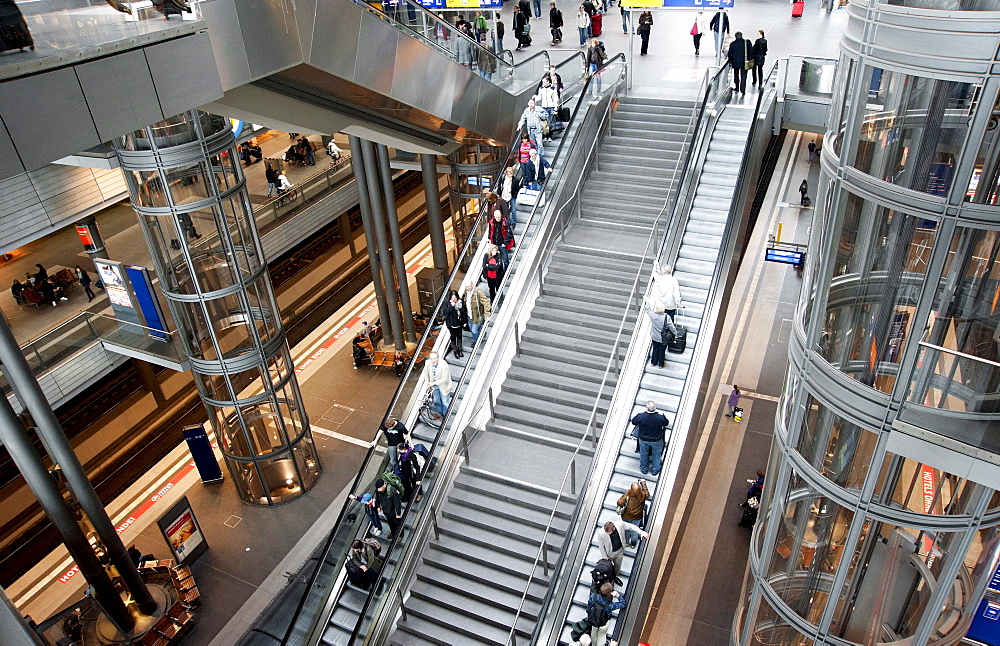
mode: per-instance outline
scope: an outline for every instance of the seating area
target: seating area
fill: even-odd
[[[380,366],[394,366],[397,376],[401,376],[408,362],[412,358],[418,363],[426,359],[432,348],[434,343],[428,343],[424,345],[422,350],[415,358],[412,351],[376,350],[383,337],[381,325],[375,324],[367,336],[363,333],[359,333],[353,341],[353,354],[356,368],[363,365]],[[416,316],[415,321],[419,334],[426,325],[426,320],[422,317]],[[440,330],[436,329],[431,332],[432,341]]]
[[[33,286],[25,286],[20,293],[20,305],[28,305],[36,307],[42,304],[47,304],[48,302],[40,289]],[[62,287],[64,293],[68,294],[76,283],[77,279],[72,269],[64,268],[54,273],[50,276],[58,286]]]
[[[200,594],[189,567],[185,566],[178,567],[173,559],[145,562],[139,571],[148,574],[168,574],[178,598],[167,611],[142,638],[140,642],[143,646],[166,646],[179,643],[192,624],[194,617],[194,609],[200,604]]]

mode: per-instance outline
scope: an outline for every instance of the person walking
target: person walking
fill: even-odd
[[[805,207],[808,197],[808,183],[806,179],[803,179],[800,185],[798,190],[800,193],[800,204]]]
[[[733,417],[735,414],[735,410],[738,405],[741,394],[741,392],[738,385],[734,384],[732,390],[727,399],[727,404],[729,408],[729,412],[724,416],[729,417]]]
[[[654,299],[654,305],[659,304],[672,321],[676,318],[677,310],[684,308],[681,298],[679,283],[676,278],[672,275],[671,266],[667,264],[661,265],[654,263],[652,279],[653,285],[652,295]]]
[[[730,33],[730,24],[728,15],[725,10],[720,8],[710,21],[709,26],[713,33],[715,44],[715,50],[717,54],[721,54],[724,37]]]
[[[522,112],[517,125],[517,131],[525,128],[528,136],[534,143],[540,155],[543,155],[543,143],[542,122],[545,118],[545,114],[537,104],[536,98],[533,96],[528,101],[528,105]],[[520,159],[521,163],[528,160]],[[523,146],[519,152],[523,153]]]
[[[477,48],[477,62],[478,72],[480,76],[487,80],[492,80],[494,74],[497,70],[497,66],[495,54],[493,48],[483,36],[481,44],[480,42],[481,47]]]
[[[814,140],[808,144],[807,148],[808,152],[808,162],[811,163],[813,162],[817,148],[816,142]]]
[[[587,618],[591,628],[591,646],[605,646],[607,642],[607,634],[611,625],[612,613],[627,606],[625,600],[621,597],[619,592],[614,591],[612,583],[607,582],[602,584],[599,590],[591,594],[588,600],[587,613]]]
[[[401,442],[397,447],[399,458],[399,475],[404,488],[403,501],[407,503],[414,502],[419,502],[421,496],[419,490],[421,484],[422,468],[419,457],[412,447],[406,442]]]
[[[632,524],[618,519],[617,521],[608,521],[597,532],[596,539],[601,557],[608,559],[612,563],[616,578],[620,572],[624,553],[627,543],[627,532],[637,532],[641,538],[649,538],[648,533]]]
[[[477,342],[482,327],[489,318],[491,314],[491,304],[490,300],[478,286],[474,285],[471,279],[467,279],[463,284],[463,294],[470,332],[472,337],[473,345]]]
[[[639,15],[637,31],[642,41],[640,55],[647,55],[648,51],[649,41],[653,19],[651,11],[644,11]]]
[[[88,297],[88,302],[91,302],[96,296],[91,286],[92,285],[92,281],[88,273],[78,265],[75,268],[75,273],[79,283],[84,290]]]
[[[496,26],[496,40],[497,44],[495,50],[497,52],[502,52],[504,48],[503,45],[503,38],[505,34],[505,26],[499,13],[496,13],[496,18],[495,22]]]
[[[709,26],[708,21],[703,12],[699,11],[696,15],[690,33],[692,36],[696,56],[700,56],[700,47],[702,38],[705,33],[709,31]]]
[[[538,19],[541,18],[541,0],[531,0],[534,13],[533,14],[534,18]]]
[[[449,364],[440,357],[438,352],[434,351],[429,354],[425,369],[425,377],[432,394],[436,410],[443,418],[451,402],[453,385]]]
[[[737,31],[733,40],[729,47],[728,59],[733,71],[734,77],[734,91],[738,91],[741,95],[745,95],[745,86],[747,74],[746,62],[753,60],[750,42],[742,37],[742,32]]]
[[[623,521],[633,524],[641,529],[644,528],[644,518],[646,501],[651,497],[645,479],[640,479],[632,484],[630,487],[617,501],[617,507],[621,510],[620,514]]]
[[[551,142],[551,128],[556,116],[559,105],[559,98],[557,89],[553,86],[549,78],[543,77],[540,88],[538,90],[538,103],[545,119],[549,125],[548,131],[543,126],[542,133],[544,142]]]
[[[393,417],[388,417],[385,421],[382,430],[385,436],[388,448],[389,466],[392,471],[396,470],[398,463],[398,455],[397,446],[401,443],[406,442],[409,432],[403,423]]]
[[[487,245],[486,252],[483,263],[483,273],[486,278],[490,293],[490,302],[495,301],[496,295],[504,274],[504,269],[502,257],[496,245],[491,244]]]
[[[670,423],[667,417],[658,412],[655,402],[647,401],[646,411],[635,415],[630,421],[635,427],[632,434],[638,439],[639,449],[640,472],[644,474],[658,475],[661,469],[661,464],[665,441],[665,432]],[[652,454],[652,463],[650,466],[650,454]]]
[[[380,478],[375,482],[376,492],[375,497],[377,506],[388,523],[390,533],[386,538],[391,541],[397,536],[402,537],[401,516],[402,518],[402,502],[399,494],[394,488],[389,486],[386,481]]]
[[[500,184],[500,199],[507,203],[507,217],[512,230],[517,223],[517,213],[516,198],[521,186],[519,179],[515,175],[515,171],[516,167],[512,166],[506,168]]]
[[[490,243],[496,246],[499,251],[504,272],[506,271],[509,261],[509,251],[514,247],[514,241],[513,234],[499,209],[493,211],[492,217],[489,222],[488,235],[488,239]]]
[[[272,195],[277,193],[277,183],[278,173],[269,162],[266,166],[265,177],[268,184],[268,190],[267,197],[271,197]]]
[[[752,49],[752,54],[754,61],[754,65],[751,70],[752,74],[752,86],[762,86],[763,82],[763,69],[767,53],[767,41],[762,30],[758,30],[759,36],[754,43]]]
[[[590,16],[582,3],[579,7],[576,21],[580,40],[580,46],[582,47],[586,45],[591,22]]]
[[[594,38],[591,42],[590,46],[587,52],[586,59],[590,76],[595,76],[597,72],[603,65],[607,57],[603,47],[598,39]],[[596,81],[594,85],[595,95],[601,92],[601,77],[596,75]]]
[[[512,20],[513,28],[515,37],[518,43],[516,49],[519,50],[523,47],[527,47],[530,44],[528,32],[528,14],[524,11],[520,5],[515,5]]]
[[[462,340],[463,332],[466,322],[466,313],[464,305],[461,298],[456,290],[451,290],[448,301],[443,306],[441,312],[445,324],[450,334],[450,350],[455,358],[463,358]]]
[[[561,10],[558,9],[555,2],[550,2],[549,19],[552,38],[551,45],[555,45],[562,42],[562,28],[564,24],[563,16]]]

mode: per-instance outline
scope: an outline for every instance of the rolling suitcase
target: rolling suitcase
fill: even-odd
[[[802,17],[804,9],[804,0],[796,0],[793,4],[792,13],[792,17]]]
[[[557,116],[556,120],[560,122],[569,122],[571,118],[571,112],[569,107],[560,107],[557,111]]]
[[[686,348],[686,340],[687,330],[685,326],[678,324],[674,324],[677,330],[677,334],[674,338],[668,345],[667,350],[674,353],[683,353]]]
[[[602,28],[603,14],[595,13],[591,18],[592,37],[599,37],[602,32]]]

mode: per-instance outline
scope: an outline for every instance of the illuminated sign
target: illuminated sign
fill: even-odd
[[[805,251],[793,250],[789,250],[777,248],[767,248],[765,255],[765,261],[775,262],[783,264],[787,264],[799,266],[803,264],[805,255]]]

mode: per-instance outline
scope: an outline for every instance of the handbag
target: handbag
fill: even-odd
[[[616,510],[617,514],[620,516],[626,511],[627,505],[628,500],[626,495],[626,504],[622,505],[617,505]]]
[[[529,22],[526,22],[524,26],[523,27],[522,31],[525,35],[530,34],[531,30],[531,26]]]
[[[695,22],[692,27],[690,31],[690,35],[697,35],[699,34],[697,22]]]
[[[748,45],[747,46],[748,41],[744,38],[745,46],[745,57],[744,70],[750,70],[753,68],[755,61],[750,57]]]

